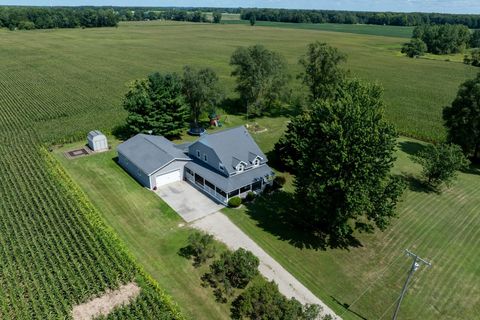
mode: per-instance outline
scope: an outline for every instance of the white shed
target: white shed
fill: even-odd
[[[103,151],[108,150],[108,144],[106,136],[98,130],[94,130],[94,131],[89,132],[88,137],[87,135],[88,145],[92,151]]]

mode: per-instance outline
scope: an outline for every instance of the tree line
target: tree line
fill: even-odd
[[[420,56],[427,52],[435,54],[447,54],[464,52],[467,49],[471,47],[478,47],[480,44],[478,39],[480,39],[480,30],[476,30],[472,33],[466,26],[458,24],[454,25],[447,24],[445,25],[424,25],[415,27],[413,31],[412,40],[404,45],[401,51],[411,57]]]
[[[93,8],[83,7],[67,8],[59,7],[53,8],[31,7],[0,7],[0,27],[4,27],[11,30],[20,29],[28,30],[35,29],[72,28],[83,27],[87,28],[94,27],[110,27],[117,26],[119,19],[118,15],[112,8]]]
[[[306,10],[284,9],[270,9],[262,8],[260,9],[243,9],[241,13],[241,19],[246,20],[250,20],[253,15],[257,21],[268,21],[298,23],[317,23],[364,24],[385,25],[404,26],[414,26],[428,24],[436,24],[440,25],[447,24],[461,24],[473,29],[480,28],[480,15],[458,14],[424,13],[406,13],[384,12],[367,12],[345,11],[323,10]]]

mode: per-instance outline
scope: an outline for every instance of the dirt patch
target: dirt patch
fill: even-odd
[[[134,281],[118,288],[117,290],[109,290],[103,295],[97,298],[95,298],[83,304],[79,305],[73,307],[72,315],[74,320],[90,320],[100,316],[105,316],[112,312],[114,308],[128,304],[139,295],[141,289]]]

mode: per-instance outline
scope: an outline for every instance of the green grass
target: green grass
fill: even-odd
[[[320,24],[308,23],[291,23],[281,22],[257,21],[256,26],[268,27],[300,29],[324,31],[328,31],[377,36],[395,37],[402,38],[411,38],[414,27],[391,26],[358,24],[344,24],[324,23]],[[226,24],[250,24],[249,20],[245,20],[223,19],[222,17],[222,22]]]
[[[402,306],[400,317],[404,319],[475,319],[480,312],[478,297],[480,293],[480,272],[477,253],[480,246],[480,190],[478,186],[480,169],[470,173],[461,173],[456,185],[440,194],[428,193],[418,188],[418,184],[413,178],[411,187],[406,193],[398,208],[398,217],[385,232],[377,232],[372,235],[359,235],[362,247],[347,250],[331,249],[324,251],[295,246],[298,233],[275,219],[275,207],[290,197],[287,192],[282,198],[264,203],[260,202],[253,206],[239,210],[224,209],[225,213],[244,231],[314,293],[346,319],[359,319],[363,317],[370,319],[388,319],[393,314],[393,305],[400,291],[412,260],[404,255],[404,249],[410,249],[432,262],[432,268],[422,268],[416,273]],[[416,140],[401,138],[399,142],[398,158],[394,173],[417,177],[421,168],[410,160],[409,155],[423,146]],[[349,312],[340,304],[352,305]],[[290,179],[286,190],[292,191]]]
[[[104,219],[116,232],[127,248],[144,268],[179,305],[184,313],[192,319],[226,319],[229,314],[229,305],[215,302],[212,290],[201,286],[201,276],[207,271],[207,267],[194,268],[191,262],[178,254],[179,249],[186,245],[188,236],[191,232],[190,228],[183,226],[184,222],[174,211],[155,194],[142,187],[132,178],[115,162],[116,152],[111,151],[72,160],[67,160],[63,155],[62,151],[69,149],[76,145],[68,145],[55,151],[57,158],[77,184],[81,186],[97,209],[101,212]],[[114,140],[110,138],[110,143],[117,144]]]

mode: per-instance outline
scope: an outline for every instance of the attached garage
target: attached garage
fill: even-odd
[[[118,146],[119,164],[138,181],[147,188],[152,189],[174,182],[183,180],[184,167],[187,162],[192,160],[185,154],[182,146],[178,146],[163,137],[142,134],[138,134]]]
[[[181,174],[180,170],[176,170],[174,171],[157,176],[156,175],[155,185],[158,189],[158,187],[174,182],[183,180],[181,178]]]

